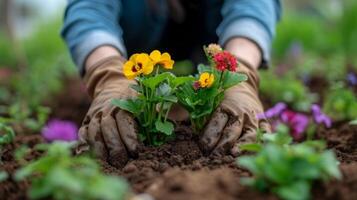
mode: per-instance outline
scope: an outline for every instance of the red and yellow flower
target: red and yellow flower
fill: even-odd
[[[138,76],[142,74],[147,75],[151,73],[153,71],[154,65],[153,61],[150,59],[149,55],[144,53],[139,53],[141,54],[133,54],[127,62],[125,63],[123,68],[124,74],[128,79],[133,79]]]

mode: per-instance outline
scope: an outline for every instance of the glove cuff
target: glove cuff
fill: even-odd
[[[247,83],[257,91],[258,91],[259,85],[260,80],[259,79],[258,71],[247,62],[243,59],[237,57],[237,60],[239,65],[237,71],[237,72],[242,73],[247,75],[248,79],[246,82]]]
[[[113,83],[113,81],[116,82],[116,80],[126,80],[126,79],[122,71],[123,63],[126,61],[120,56],[111,56],[100,60],[97,62],[92,66],[90,66],[84,76],[84,82],[86,86],[88,94],[93,98],[95,98],[99,92],[109,84]]]

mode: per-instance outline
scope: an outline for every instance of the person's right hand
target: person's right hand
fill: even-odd
[[[79,132],[79,140],[76,152],[81,153],[84,151],[93,150],[96,156],[106,160],[111,164],[117,167],[122,167],[126,164],[129,155],[136,156],[138,147],[137,128],[136,122],[131,114],[118,108],[111,104],[111,99],[117,99],[130,98],[135,96],[135,92],[129,88],[130,84],[135,84],[135,81],[128,80],[123,74],[122,70],[124,59],[120,56],[111,56],[101,59],[88,68],[84,76],[84,80],[89,94],[93,99],[92,103],[88,112],[85,117]]]

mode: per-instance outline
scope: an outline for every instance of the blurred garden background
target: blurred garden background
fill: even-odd
[[[357,2],[353,0],[317,0],[311,1],[305,0],[299,1],[283,0],[283,17],[277,28],[277,36],[273,45],[273,60],[270,70],[261,72],[261,92],[264,100],[270,105],[283,101],[289,103],[290,107],[300,111],[307,111],[312,102],[321,102],[325,98],[331,102],[324,101],[324,110],[328,113],[333,113],[338,120],[353,119],[357,117],[357,108],[355,95],[357,80],[356,76],[357,68]],[[0,4],[0,119],[15,124],[20,123],[32,129],[40,128],[51,111],[45,105],[55,100],[64,87],[71,87],[69,79],[80,79],[64,44],[59,34],[66,0],[51,0],[47,1],[35,0],[2,0]],[[344,110],[342,114],[335,114],[336,109]],[[81,119],[74,119],[78,124]],[[342,96],[343,100],[337,99]]]

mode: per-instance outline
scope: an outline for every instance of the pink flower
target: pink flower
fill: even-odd
[[[49,121],[47,125],[43,128],[41,132],[46,141],[51,142],[58,140],[61,141],[73,141],[77,140],[77,134],[78,130],[77,126],[73,122],[56,119],[54,119]]]
[[[228,70],[232,71],[236,71],[237,67],[237,61],[235,57],[230,53],[227,51],[221,51],[223,52],[216,53],[213,57],[213,59],[216,65],[217,70],[221,71]]]
[[[303,134],[307,128],[309,123],[309,117],[306,115],[292,111],[288,110],[285,110],[281,115],[280,117],[282,122],[283,122],[288,125],[291,131],[292,137],[296,140],[298,140],[302,138],[303,136]]]

